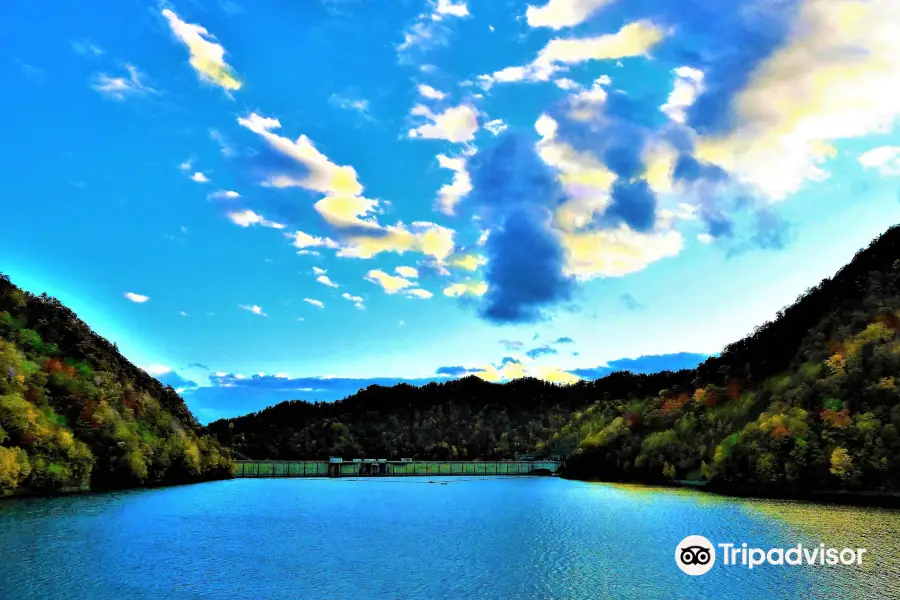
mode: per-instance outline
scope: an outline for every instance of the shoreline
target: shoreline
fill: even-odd
[[[590,480],[562,477],[560,478],[591,483],[630,484],[654,487],[662,491],[669,489],[687,489],[722,497],[752,500],[775,500],[794,501],[844,506],[900,509],[900,492],[880,491],[816,490],[808,491],[779,491],[756,489],[728,489],[717,486],[709,486],[706,482],[685,480],[668,482],[620,481],[594,479]]]

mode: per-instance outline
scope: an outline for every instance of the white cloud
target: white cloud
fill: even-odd
[[[198,171],[191,176],[191,180],[200,183],[206,183],[210,181],[208,177],[203,173]]]
[[[349,301],[353,302],[355,307],[361,310],[365,308],[364,299],[360,296],[355,296],[345,292],[341,296]]]
[[[206,198],[214,200],[221,199],[236,199],[240,197],[240,195],[238,192],[229,190],[219,190],[209,194]]]
[[[239,305],[239,308],[250,312],[256,315],[267,317],[268,315],[262,309],[259,305]]]
[[[304,302],[305,302],[318,308],[324,308],[324,303],[321,301],[315,299],[305,298],[304,297]]]
[[[685,66],[674,69],[675,78],[673,89],[666,102],[660,108],[672,121],[682,124],[686,122],[686,111],[703,91],[703,79],[704,75],[702,71]]]
[[[189,316],[188,315],[188,313],[184,311],[179,311],[179,315],[185,317]]]
[[[502,132],[508,128],[507,124],[501,119],[495,119],[485,123],[484,128],[490,132],[494,135],[498,135]]]
[[[400,326],[404,326],[406,324],[404,320],[400,320],[398,324]]]
[[[429,299],[433,297],[433,293],[423,289],[415,288],[404,291],[406,295],[414,297],[421,299]]]
[[[144,84],[142,80],[142,75],[134,65],[126,64],[125,67],[128,72],[128,77],[111,77],[104,73],[95,74],[91,85],[92,89],[105,96],[118,101],[123,101],[126,97],[137,96],[143,96],[158,93],[154,89]]]
[[[339,166],[333,163],[317,149],[307,136],[301,135],[295,142],[272,132],[282,127],[278,119],[264,117],[252,112],[248,117],[239,118],[238,123],[263,138],[272,148],[302,164],[307,172],[303,177],[298,179],[288,175],[274,175],[265,180],[266,185],[279,188],[298,187],[327,194],[343,196],[355,196],[361,193],[363,189],[357,178],[357,172],[350,166]]]
[[[555,73],[577,64],[593,60],[614,60],[627,57],[646,56],[650,50],[663,40],[667,33],[649,21],[638,21],[624,25],[617,33],[585,38],[555,38],[549,41],[529,65],[507,67],[489,75],[482,75],[478,77],[483,87],[488,88],[495,83],[503,83],[525,81],[549,81]]]
[[[454,2],[451,0],[438,0],[435,10],[432,16],[433,20],[440,20],[440,17],[447,16],[452,16],[461,18],[469,15],[466,3],[464,0]]]
[[[569,78],[561,78],[554,81],[554,84],[558,87],[563,90],[569,91],[578,89],[582,86],[575,81]]]
[[[328,271],[326,270],[315,266],[312,268],[315,275],[322,275],[326,273]]]
[[[231,221],[240,226],[245,228],[254,225],[259,225],[276,229],[284,229],[285,225],[267,220],[260,215],[251,210],[246,210],[237,212],[230,212],[226,215]]]
[[[316,278],[316,281],[320,283],[329,287],[336,288],[340,286],[331,280],[327,275],[321,275]]]
[[[173,370],[169,367],[164,365],[158,364],[150,364],[152,365],[142,366],[140,368],[150,375],[157,376],[163,375],[171,372]]]
[[[585,22],[594,12],[611,3],[615,0],[549,0],[544,6],[529,6],[526,11],[526,18],[528,25],[535,28],[540,27],[548,27],[554,30],[575,26]]]
[[[441,100],[446,97],[446,94],[426,84],[418,84],[417,89],[419,94],[426,98],[437,100]]]
[[[237,79],[233,70],[224,60],[225,50],[205,28],[199,25],[186,23],[180,19],[178,15],[171,10],[167,8],[162,10],[162,15],[166,18],[173,33],[188,48],[190,55],[189,61],[201,80],[217,85],[228,91],[240,89],[242,83]]]
[[[858,160],[861,165],[867,169],[871,168],[875,168],[883,175],[889,176],[900,175],[900,146],[883,146],[868,151],[859,156]]]
[[[453,178],[450,184],[445,184],[439,189],[436,204],[439,211],[447,215],[453,215],[455,211],[455,205],[472,190],[471,178],[466,168],[466,156],[460,156],[453,158],[441,154],[437,156],[439,165],[443,168],[453,171]]]
[[[344,110],[356,111],[364,116],[369,116],[369,101],[365,99],[346,96],[342,94],[333,94],[329,100],[333,105]]]
[[[216,129],[210,129],[209,132],[210,137],[220,148],[221,154],[226,157],[236,156],[237,152],[229,143],[225,136],[221,132]]]
[[[439,24],[448,17],[462,18],[469,15],[465,1],[454,2],[451,0],[428,0],[431,11],[420,14],[415,21],[403,34],[403,41],[397,45],[397,50],[403,59],[404,53],[417,48],[424,49],[445,44],[447,40],[447,30]]]
[[[192,160],[188,159],[178,165],[178,168],[183,171],[190,171],[192,167]]]
[[[105,54],[102,48],[90,40],[84,39],[85,40],[72,41],[71,44],[73,50],[80,55],[91,58],[95,58]]]
[[[129,300],[136,303],[143,303],[147,302],[150,298],[148,296],[131,292],[128,292],[123,295]]]
[[[339,247],[339,244],[330,238],[316,237],[300,231],[297,231],[292,234],[287,234],[287,237],[292,238],[292,245],[297,248],[303,250],[303,249],[321,247],[335,249]]]
[[[408,134],[409,138],[440,139],[457,143],[468,142],[472,140],[479,126],[478,121],[478,111],[473,107],[467,104],[462,104],[458,106],[448,108],[440,113],[434,113],[427,107],[423,105],[417,105],[411,110],[412,115],[426,118],[429,122],[410,130]]]
[[[732,108],[736,125],[723,135],[702,137],[697,141],[696,156],[730,171],[738,180],[753,186],[773,200],[782,199],[797,191],[808,181],[822,181],[830,175],[821,165],[836,154],[836,149],[828,142],[888,132],[900,116],[900,55],[900,14],[896,0],[804,0],[785,44],[754,69],[745,88],[734,97]]]
[[[708,233],[703,232],[697,235],[697,240],[704,244],[710,244],[715,241],[715,237]]]

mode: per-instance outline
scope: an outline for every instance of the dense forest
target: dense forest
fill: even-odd
[[[30,493],[49,493],[190,482],[230,476],[233,463],[229,451],[207,435],[175,392],[126,360],[113,344],[99,336],[57,300],[44,295],[36,296],[20,290],[0,273],[0,496]]]
[[[436,459],[499,459],[522,452],[566,455],[565,475],[579,478],[640,481],[705,480],[713,487],[750,490],[899,489],[900,479],[900,227],[892,227],[833,277],[810,289],[775,317],[694,370],[643,375],[620,372],[596,381],[561,387],[529,378],[498,385],[471,378],[423,386],[370,387],[337,403],[286,402],[247,416],[211,423],[208,429],[240,455],[254,458],[409,457]]]

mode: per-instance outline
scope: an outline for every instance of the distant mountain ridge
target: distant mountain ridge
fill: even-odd
[[[233,464],[228,450],[206,434],[177,393],[125,359],[115,345],[100,337],[56,299],[23,292],[0,273],[0,495],[40,493],[181,483],[229,476]]]
[[[329,455],[442,459],[499,459],[521,452],[567,455],[566,475],[581,478],[653,481],[702,478],[714,485],[753,489],[898,489],[900,483],[900,279],[900,227],[893,226],[831,278],[822,281],[753,332],[692,369],[644,375],[618,371],[594,381],[558,386],[528,378],[495,385],[473,377],[422,386],[371,387],[334,403],[285,402],[250,415],[210,423],[209,430],[238,453],[255,458],[323,458]]]

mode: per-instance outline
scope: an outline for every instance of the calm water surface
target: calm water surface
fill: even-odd
[[[900,511],[781,502],[732,500],[691,492],[524,477],[520,478],[428,479],[243,479],[172,488],[53,499],[0,501],[0,597],[4,600],[153,599],[433,599],[504,598],[614,599],[900,598]],[[673,558],[676,544],[688,534],[765,548],[802,544],[868,548],[863,566],[762,566],[754,570],[717,565],[705,576],[691,577],[678,571]]]

